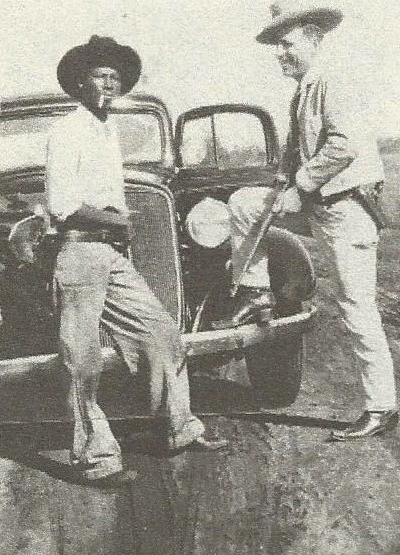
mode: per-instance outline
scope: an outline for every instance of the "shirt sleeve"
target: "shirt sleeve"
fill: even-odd
[[[115,192],[115,206],[122,214],[128,215],[128,210],[125,199],[125,187],[123,167],[123,158],[120,143],[120,138],[115,124],[112,121],[111,126],[111,130],[113,157],[114,165],[113,163],[114,178],[117,185]]]
[[[82,204],[77,191],[77,175],[79,160],[79,149],[73,134],[64,124],[53,128],[50,134],[47,146],[46,179],[46,189],[49,211],[60,220],[64,220],[75,211],[79,209]]]
[[[325,85],[325,94],[322,101],[321,112],[321,135],[319,139],[321,145],[314,156],[301,166],[296,175],[296,183],[298,188],[306,192],[312,192],[320,188],[347,168],[358,157],[357,134],[363,132],[364,123],[362,121],[360,102],[356,102],[354,86],[338,81],[327,81]]]

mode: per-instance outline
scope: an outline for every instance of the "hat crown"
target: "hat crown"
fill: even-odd
[[[343,19],[344,15],[338,4],[338,0],[276,0],[270,5],[269,10],[271,18],[270,21],[261,33],[255,39],[262,44],[276,44],[285,32],[297,26],[301,26],[310,23],[317,25],[325,34],[338,26]]]
[[[105,37],[97,35],[92,35],[88,42],[88,46],[92,51],[97,52],[101,52],[118,47],[118,43],[111,37]]]
[[[323,9],[330,8],[335,8],[335,6],[332,6],[333,2],[328,4],[329,3],[322,0],[318,1],[306,0],[277,0],[271,4],[269,9],[272,19],[305,10]]]

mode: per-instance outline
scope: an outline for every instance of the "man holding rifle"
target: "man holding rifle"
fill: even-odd
[[[290,130],[284,160],[283,169],[288,178],[289,186],[274,206],[282,215],[303,209],[308,211],[314,235],[327,253],[339,286],[337,301],[341,316],[351,337],[354,350],[362,366],[362,381],[366,397],[366,410],[354,424],[344,430],[332,432],[332,438],[339,441],[352,440],[373,436],[394,428],[398,421],[392,360],[376,303],[376,260],[379,228],[383,225],[381,214],[375,202],[384,178],[382,164],[378,153],[376,141],[362,116],[360,101],[354,88],[344,81],[341,75],[328,75],[319,56],[324,35],[339,25],[343,17],[341,10],[325,6],[305,6],[297,2],[287,0],[271,5],[271,23],[256,37],[259,43],[275,46],[277,57],[284,75],[295,79],[298,84],[290,109]],[[244,239],[267,204],[271,205],[271,190],[245,188],[232,195],[231,201],[234,278],[241,274],[234,267]],[[261,244],[235,287],[244,299],[249,278],[258,279],[258,286],[264,285],[264,293],[260,294],[259,305],[263,306],[268,295],[265,244]],[[245,314],[252,314],[255,305],[249,288],[247,305],[242,303],[230,322],[232,326]]]
[[[100,318],[109,331],[129,368],[135,371],[139,354],[148,366],[151,410],[154,415],[168,417],[166,440],[171,450],[194,445],[198,448],[212,450],[225,446],[227,441],[209,441],[204,438],[204,425],[190,410],[188,379],[183,348],[177,326],[127,258],[122,255],[127,246],[128,211],[125,203],[122,159],[116,130],[109,115],[112,99],[129,92],[139,78],[141,70],[140,58],[132,48],[121,45],[111,38],[93,36],[87,44],[77,46],[66,53],[59,63],[57,74],[60,85],[66,93],[80,102],[79,107],[56,123],[51,132],[48,145],[46,184],[49,208],[61,241],[61,249],[57,258],[55,276],[60,292],[60,357],[70,377],[69,404],[74,425],[73,444],[71,448],[71,464],[79,479],[89,482],[125,483],[135,476],[122,471],[121,450],[97,401],[97,392],[102,366],[99,327]]]

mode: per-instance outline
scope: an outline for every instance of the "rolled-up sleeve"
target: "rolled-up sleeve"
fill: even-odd
[[[306,192],[312,192],[320,188],[347,168],[358,157],[357,138],[357,133],[362,132],[362,119],[360,107],[356,100],[354,88],[348,84],[338,81],[324,82],[324,93],[321,99],[321,108],[319,113],[321,128],[318,140],[319,146],[315,154],[301,166],[296,175],[296,183],[298,188]]]
[[[59,219],[63,220],[78,209],[82,204],[77,191],[77,173],[79,161],[79,149],[73,133],[71,133],[67,125],[58,125],[53,128],[50,134],[47,146],[46,177],[46,188],[49,212]]]

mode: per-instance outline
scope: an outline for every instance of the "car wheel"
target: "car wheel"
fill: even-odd
[[[245,351],[248,375],[258,402],[264,408],[275,408],[288,406],[294,402],[299,392],[301,384],[304,344],[302,335],[286,339],[278,340],[271,344],[261,344],[250,347]]]

